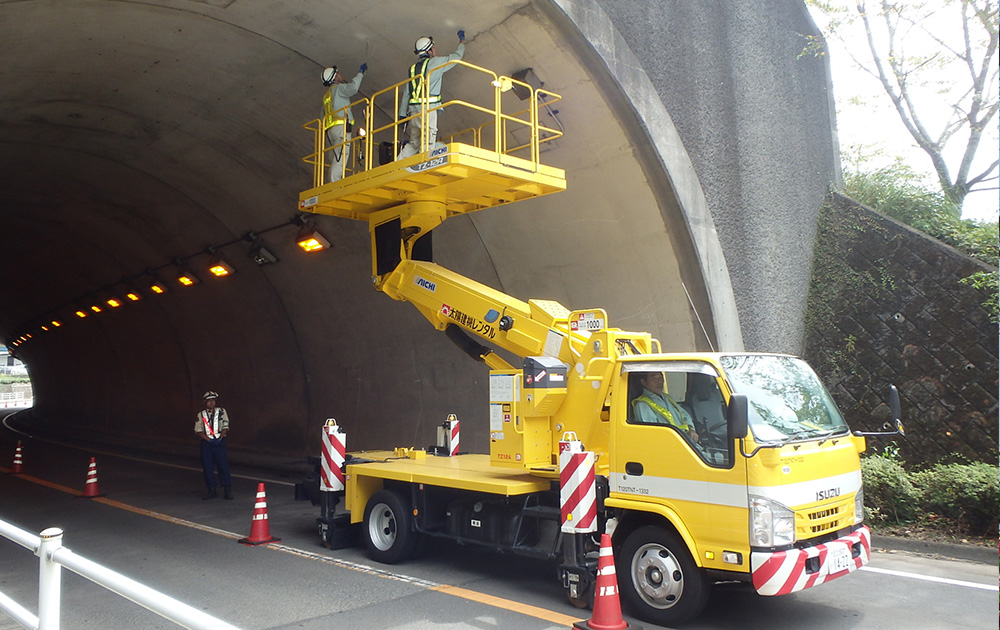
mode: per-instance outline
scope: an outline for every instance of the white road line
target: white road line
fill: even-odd
[[[1000,591],[1000,585],[996,584],[991,585],[952,579],[885,569],[883,569],[869,566],[860,567],[860,570],[898,577],[908,578],[969,588],[991,591]]]

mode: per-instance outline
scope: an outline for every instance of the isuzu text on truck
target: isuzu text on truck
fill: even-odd
[[[324,542],[335,548],[349,543],[359,532],[371,558],[388,564],[406,560],[420,536],[440,537],[555,562],[571,602],[582,607],[592,602],[600,534],[611,534],[621,596],[629,612],[650,622],[671,626],[699,613],[716,581],[747,581],[761,596],[792,593],[850,573],[870,561],[870,536],[862,521],[862,482],[858,455],[865,450],[865,437],[853,434],[813,370],[801,359],[780,354],[667,352],[647,333],[614,329],[602,308],[571,310],[553,301],[517,299],[431,263],[430,231],[448,217],[565,189],[565,172],[539,163],[539,145],[560,133],[539,123],[539,108],[558,100],[557,95],[462,62],[451,62],[484,75],[484,106],[456,101],[438,104],[426,98],[420,115],[424,131],[428,110],[466,107],[489,118],[466,143],[454,138],[432,145],[425,132],[421,154],[377,166],[375,137],[401,138],[396,121],[377,126],[375,111],[396,111],[400,83],[351,105],[364,113],[367,134],[352,140],[354,159],[339,182],[323,183],[327,153],[344,147],[325,147],[319,121],[306,126],[316,132],[314,186],[300,195],[300,211],[368,221],[371,233],[373,286],[393,299],[409,302],[467,353],[489,365],[489,406],[480,417],[461,419],[490,429],[490,454],[451,454],[448,422],[439,448],[368,451],[337,456],[332,441],[320,474],[297,489],[323,506],[317,523]],[[560,502],[560,450],[579,443],[594,455],[593,532],[576,533]],[[682,409],[670,423],[647,395],[652,387]],[[504,113],[504,92],[511,88],[528,94],[524,112]],[[515,366],[493,351],[494,347],[520,358]],[[507,137],[531,138],[516,148]],[[328,437],[341,431],[330,423]]]

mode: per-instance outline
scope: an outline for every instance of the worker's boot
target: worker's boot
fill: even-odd
[[[232,500],[234,498],[232,493],[232,489],[231,486],[223,486],[224,492],[224,499],[228,500]]]
[[[215,487],[210,487],[208,491],[205,496],[202,497],[203,501],[204,500],[214,499],[217,498],[217,495]]]

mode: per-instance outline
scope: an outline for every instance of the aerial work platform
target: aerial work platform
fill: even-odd
[[[565,170],[540,163],[540,146],[562,136],[561,130],[539,123],[539,104],[558,123],[549,105],[559,100],[560,96],[462,61],[453,61],[435,72],[455,65],[482,75],[482,80],[475,79],[470,100],[453,100],[430,106],[425,94],[420,113],[376,127],[375,113],[399,110],[401,89],[408,79],[349,105],[353,112],[364,112],[364,126],[355,130],[356,136],[329,147],[321,118],[304,125],[314,134],[314,152],[303,159],[313,166],[313,186],[299,194],[299,211],[365,221],[373,225],[392,215],[404,215],[423,205],[435,205],[439,219],[566,190]],[[454,120],[473,125],[431,144],[427,131],[428,114],[449,111],[446,125]],[[390,161],[403,140],[405,125],[413,121],[422,131],[420,152],[403,160]],[[340,171],[338,181],[329,181],[330,164]],[[333,114],[347,119],[347,107]],[[381,154],[382,165],[373,162]],[[337,156],[346,156],[341,162],[333,159]]]

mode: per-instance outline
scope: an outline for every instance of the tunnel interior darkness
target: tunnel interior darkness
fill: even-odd
[[[417,446],[433,442],[433,428],[451,412],[474,419],[462,443],[483,450],[489,433],[476,423],[486,408],[486,369],[459,352],[416,313],[371,291],[367,226],[322,216],[315,220],[333,248],[307,256],[294,245],[297,194],[309,186],[309,168],[300,161],[311,149],[311,137],[301,126],[319,114],[322,67],[336,62],[350,79],[362,61],[370,66],[361,91],[365,95],[404,78],[415,36],[433,34],[442,54],[453,50],[458,27],[469,33],[466,59],[508,75],[527,66],[564,98],[556,115],[568,134],[546,150],[543,161],[568,170],[567,192],[484,212],[443,225],[434,236],[437,262],[518,297],[556,299],[573,308],[606,306],[615,326],[653,331],[670,349],[704,349],[706,343],[683,292],[683,282],[705,308],[698,267],[676,253],[688,249],[686,229],[665,226],[673,201],[653,194],[634,146],[602,93],[609,89],[567,41],[581,37],[555,18],[548,2],[384,2],[239,3],[231,0],[126,2],[33,0],[0,4],[0,36],[6,44],[0,79],[0,239],[2,243],[0,332],[7,341],[27,331],[33,335],[15,351],[28,364],[36,391],[34,420],[55,430],[162,448],[187,447],[202,391],[216,389],[233,417],[232,444],[244,451],[296,456],[315,450],[322,421],[333,416],[347,427],[354,448],[387,447],[386,438]],[[202,277],[198,285],[155,295],[80,320],[72,312],[143,282],[150,268],[169,283],[179,257]],[[263,238],[279,262],[260,267],[249,259],[246,234],[277,226]],[[236,271],[227,278],[208,277],[206,247],[229,243],[220,251]],[[472,92],[472,80],[455,71],[445,80],[447,93]],[[461,126],[460,116],[441,125]]]

